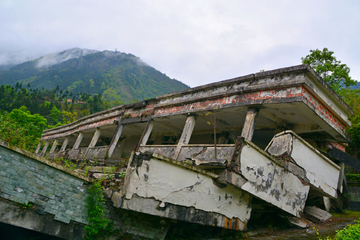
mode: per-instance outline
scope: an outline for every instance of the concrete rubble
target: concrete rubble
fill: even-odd
[[[307,218],[312,221],[318,223],[325,223],[329,221],[332,217],[333,216],[329,213],[317,207],[313,206],[307,206],[304,211]]]
[[[106,190],[106,196],[111,200],[114,207],[168,219],[241,231],[245,231],[253,212],[269,207],[278,209],[296,222],[305,212],[309,214],[308,200],[317,197],[335,199],[342,193],[343,173],[344,165],[336,158],[326,155],[330,146],[343,151],[350,140],[344,130],[351,124],[348,118],[353,112],[337,94],[307,65],[300,65],[291,67],[253,74],[161,96],[135,104],[123,105],[85,117],[67,125],[45,131],[36,153],[53,159],[63,158],[81,161],[102,161],[104,165],[118,166],[127,162],[125,179],[118,188],[113,187]],[[104,176],[99,172],[92,172],[94,178]],[[210,117],[216,121],[211,125]],[[255,207],[261,202],[262,208]]]

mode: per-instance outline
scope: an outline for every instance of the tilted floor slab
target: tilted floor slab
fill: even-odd
[[[229,185],[225,186],[217,184],[214,180],[218,176],[209,172],[168,159],[155,154],[148,156],[145,154],[136,153],[130,161],[124,186],[124,192],[117,196],[113,196],[114,205],[122,208],[168,218],[237,230],[245,230],[247,221],[249,220],[251,212],[250,202],[251,196],[245,192]]]
[[[292,161],[305,170],[306,177],[309,181],[312,187],[324,195],[330,197],[337,198],[337,188],[340,171],[340,167],[322,154],[316,149],[292,131],[285,131],[274,136],[274,137],[266,149],[270,154],[277,157],[281,157],[286,161]]]
[[[260,149],[250,142],[245,141],[241,151],[240,157],[241,173],[243,177],[248,181],[241,186],[241,189],[295,216],[300,217],[300,216],[304,209],[310,186],[302,181],[298,176],[288,171],[262,150]]]

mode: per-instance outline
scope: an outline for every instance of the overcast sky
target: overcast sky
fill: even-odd
[[[268,70],[300,64],[301,58],[306,56],[310,49],[321,49],[325,47],[334,52],[337,59],[349,66],[351,70],[350,74],[353,79],[360,81],[360,0],[354,0],[297,0],[258,0],[177,0],[101,0],[0,0],[0,64],[12,59],[25,61],[47,54],[76,47],[99,50],[115,50],[136,55],[145,62],[172,78],[177,79],[192,87],[257,72],[261,70]]]

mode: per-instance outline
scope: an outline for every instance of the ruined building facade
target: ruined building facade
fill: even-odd
[[[128,105],[123,105],[82,118],[72,123],[45,131],[35,153],[51,158],[63,158],[75,160],[95,160],[115,164],[123,159],[129,159],[124,185],[112,191],[111,197],[114,207],[172,219],[236,230],[245,230],[248,221],[255,210],[267,206],[275,207],[294,217],[300,217],[308,200],[315,196],[334,198],[343,191],[343,173],[344,165],[326,155],[327,150],[335,148],[345,152],[345,146],[350,140],[344,130],[351,124],[348,118],[353,112],[337,94],[307,64],[262,72],[193,88]]]

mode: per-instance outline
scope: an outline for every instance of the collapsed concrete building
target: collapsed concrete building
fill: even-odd
[[[354,112],[308,65],[300,65],[291,67],[262,72],[189,89],[165,95],[133,104],[123,105],[82,118],[72,123],[45,131],[35,153],[51,158],[63,158],[75,160],[92,160],[103,161],[108,164],[116,164],[123,159],[128,159],[124,185],[112,191],[111,198],[114,207],[177,220],[241,231],[245,230],[253,212],[266,206],[273,206],[294,217],[300,217],[309,198],[321,196],[325,199],[336,198],[343,190],[344,164],[325,154],[330,149],[337,149],[344,152],[346,144],[350,141],[344,130],[351,124],[347,117]]]

